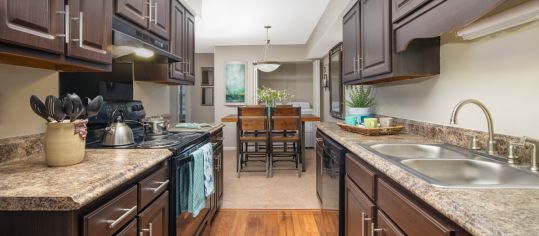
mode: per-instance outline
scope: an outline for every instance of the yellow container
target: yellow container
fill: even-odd
[[[80,127],[82,121],[71,122],[65,121],[61,123],[53,122],[47,124],[45,136],[45,149],[46,161],[49,166],[57,167],[74,165],[80,163],[83,159],[85,155],[85,139],[77,132],[75,132],[76,125],[80,125],[78,131],[82,131],[86,132],[86,124],[82,123],[82,130]]]
[[[365,128],[378,128],[378,119],[376,118],[365,118],[364,120],[364,124]]]

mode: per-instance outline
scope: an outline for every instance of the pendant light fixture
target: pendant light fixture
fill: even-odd
[[[264,51],[263,58],[252,63],[258,70],[265,72],[270,72],[274,71],[280,67],[280,63],[275,61],[268,61],[267,58],[267,52],[270,44],[269,35],[269,30],[272,26],[263,26],[266,30],[266,42],[264,47]]]

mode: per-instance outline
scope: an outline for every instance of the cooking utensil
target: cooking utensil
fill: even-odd
[[[103,138],[103,145],[110,146],[118,146],[129,145],[134,143],[134,136],[132,131],[130,127],[125,123],[123,111],[117,109],[112,112],[110,125],[105,129],[105,134]],[[115,118],[115,115],[118,111],[121,114]]]
[[[168,121],[162,117],[154,117],[156,118],[151,118],[145,121],[144,120],[145,128],[145,132],[150,135],[160,135],[168,133],[168,129],[169,125]]]
[[[44,119],[48,122],[52,122],[51,121],[49,117],[49,113],[45,105],[37,96],[33,95],[30,98],[30,105],[32,109],[36,114]]]
[[[85,110],[82,101],[79,96],[75,94],[76,93],[70,94],[69,93],[64,97],[63,104],[63,110],[68,117],[69,117],[71,122],[74,122]]]
[[[103,104],[103,97],[100,95],[99,95],[92,100],[88,99],[88,103],[86,107],[86,118],[89,118],[97,115],[101,109]]]
[[[45,104],[48,110],[49,116],[51,117],[58,122],[62,122],[65,118],[65,114],[63,110],[62,102],[56,97],[52,95],[48,95],[46,99]]]

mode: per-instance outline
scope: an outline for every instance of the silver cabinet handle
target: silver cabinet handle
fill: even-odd
[[[361,215],[361,236],[365,236],[366,225],[365,223],[366,221],[370,221],[372,219],[365,217],[368,215],[364,212],[362,212]]]
[[[120,217],[115,220],[107,220],[108,223],[109,221],[109,228],[113,228],[118,224],[125,219],[130,215],[136,213],[137,209],[137,208],[136,204],[135,206],[129,209],[122,209],[122,211],[126,211],[125,213],[120,216]]]
[[[168,180],[167,180],[163,182],[155,182],[161,184],[156,188],[150,188],[153,192],[154,194],[160,191],[168,185],[170,181]]]
[[[83,49],[94,52],[102,54],[107,54],[107,51],[105,50],[88,47],[84,45],[83,34],[83,22],[84,24],[83,11],[79,12],[79,17],[71,18],[74,20],[78,20],[79,22],[79,38],[77,39],[73,39],[72,41],[78,42],[78,46]]]
[[[157,1],[155,2],[153,8],[154,6],[154,19],[153,21],[156,26],[157,24],[157,7],[158,9]]]
[[[356,65],[357,67],[357,63],[356,60],[357,62],[356,56],[354,56],[353,61],[353,71],[355,75],[357,72]]]
[[[69,9],[69,5],[65,5],[64,10],[65,11],[58,11],[55,13],[59,14],[63,14],[64,16],[64,24],[65,28],[64,30],[64,34],[58,34],[55,36],[60,37],[64,37],[65,43],[69,43],[70,22]]]
[[[141,229],[142,232],[139,234],[142,236],[143,234],[143,232],[148,232],[149,234],[149,236],[152,236],[152,231],[153,231],[152,227],[152,223],[148,223],[148,229]]]
[[[157,3],[152,4],[152,0],[150,0],[144,4],[148,5],[148,10],[149,16],[146,16],[143,18],[148,19],[149,19],[149,22],[154,22],[157,20],[154,20],[152,16],[153,16],[152,11],[152,7],[155,8]],[[158,13],[156,12],[158,11],[154,10],[155,13]]]
[[[376,232],[380,232],[384,230],[381,229],[376,229],[375,227],[375,223],[371,223],[371,236],[375,236]]]
[[[358,54],[357,57],[357,63],[358,73],[362,71],[363,69],[362,64],[363,58],[361,58]]]

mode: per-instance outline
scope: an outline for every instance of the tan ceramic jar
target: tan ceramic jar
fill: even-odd
[[[47,164],[54,167],[74,165],[80,163],[83,159],[85,155],[85,133],[83,138],[80,134],[80,127],[79,132],[75,132],[76,125],[80,123],[74,122],[69,122],[65,121],[61,123],[53,122],[47,124],[45,139],[45,151]],[[84,132],[86,132],[86,126],[84,123],[83,125]]]

